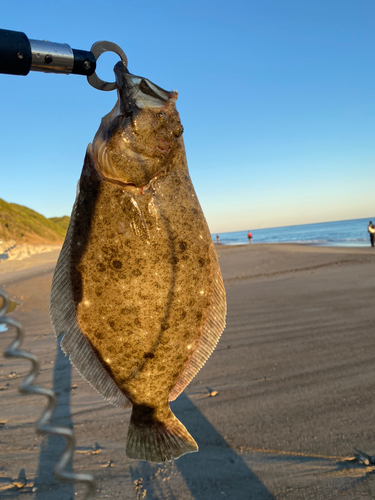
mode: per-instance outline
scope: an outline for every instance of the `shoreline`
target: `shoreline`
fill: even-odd
[[[323,244],[308,242],[267,242],[263,243],[259,242],[252,242],[250,245],[248,242],[242,243],[217,243],[216,241],[212,240],[216,248],[217,247],[229,247],[244,246],[248,246],[257,245],[255,246],[264,245],[291,245],[315,247],[324,248],[328,247],[331,248],[346,248],[350,249],[357,248],[372,248],[370,244],[357,245],[351,244]],[[373,251],[375,252],[375,247]]]
[[[363,253],[375,255],[375,247],[371,247],[370,245],[357,246],[345,245],[318,245],[310,243],[280,243],[276,242],[270,243],[231,243],[229,244],[213,242],[215,249],[219,252],[225,249],[246,248],[250,249],[255,247],[259,249],[263,248],[298,249],[316,249],[323,253],[326,251],[332,252],[359,253]]]

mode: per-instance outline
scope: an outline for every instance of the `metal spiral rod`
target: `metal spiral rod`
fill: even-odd
[[[22,381],[19,389],[21,393],[28,394],[34,394],[46,396],[48,400],[48,404],[45,410],[36,424],[37,431],[43,435],[56,435],[66,437],[66,446],[59,460],[54,468],[54,474],[57,479],[61,481],[73,483],[87,483],[87,491],[84,500],[93,500],[95,496],[96,485],[93,476],[89,474],[69,472],[65,470],[73,456],[76,444],[74,432],[67,427],[49,425],[48,423],[54,413],[56,406],[56,395],[52,390],[46,389],[33,385],[39,373],[39,362],[37,356],[31,353],[19,349],[23,341],[24,333],[20,324],[12,318],[4,316],[8,309],[9,301],[9,297],[4,291],[0,289],[0,296],[4,300],[0,311],[0,324],[5,324],[15,328],[17,332],[17,336],[12,343],[4,352],[4,356],[8,358],[22,358],[31,361],[32,368],[30,372]]]

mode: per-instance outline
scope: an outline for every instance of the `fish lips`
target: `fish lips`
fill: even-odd
[[[121,61],[115,65],[114,69],[121,105],[127,110],[135,105],[138,108],[161,108],[171,101],[175,102],[179,94],[175,91],[167,91],[145,78],[131,74],[124,63]]]

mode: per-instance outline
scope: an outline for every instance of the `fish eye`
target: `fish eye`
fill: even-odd
[[[161,119],[165,116],[164,115],[162,112],[158,112],[157,115],[158,118]]]

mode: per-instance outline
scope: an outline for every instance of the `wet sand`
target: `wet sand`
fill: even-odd
[[[107,404],[76,372],[56,348],[48,315],[48,293],[58,252],[37,255],[21,261],[1,262],[0,281],[12,298],[23,302],[13,314],[26,328],[25,346],[39,357],[41,364],[40,385],[55,388],[60,397],[54,422],[75,427],[78,448],[74,458],[74,470],[94,473],[98,484],[97,498],[126,499],[215,500],[223,498],[236,500],[371,499],[375,497],[375,468],[354,461],[354,447],[375,455],[375,338],[374,333],[375,251],[370,248],[326,248],[297,245],[253,245],[231,247],[217,246],[228,297],[227,327],[212,357],[172,407],[199,444],[200,451],[163,466],[128,460],[125,454],[125,439],[130,413]],[[17,388],[28,367],[25,361],[0,358],[0,498],[15,497],[22,493],[22,498],[40,500],[82,498],[83,487],[60,484],[52,478],[52,467],[63,448],[63,440],[37,437],[33,425],[40,415],[44,398],[19,395]],[[28,482],[19,492],[13,484],[24,467]],[[10,344],[14,333],[8,331],[0,334],[1,352]]]

